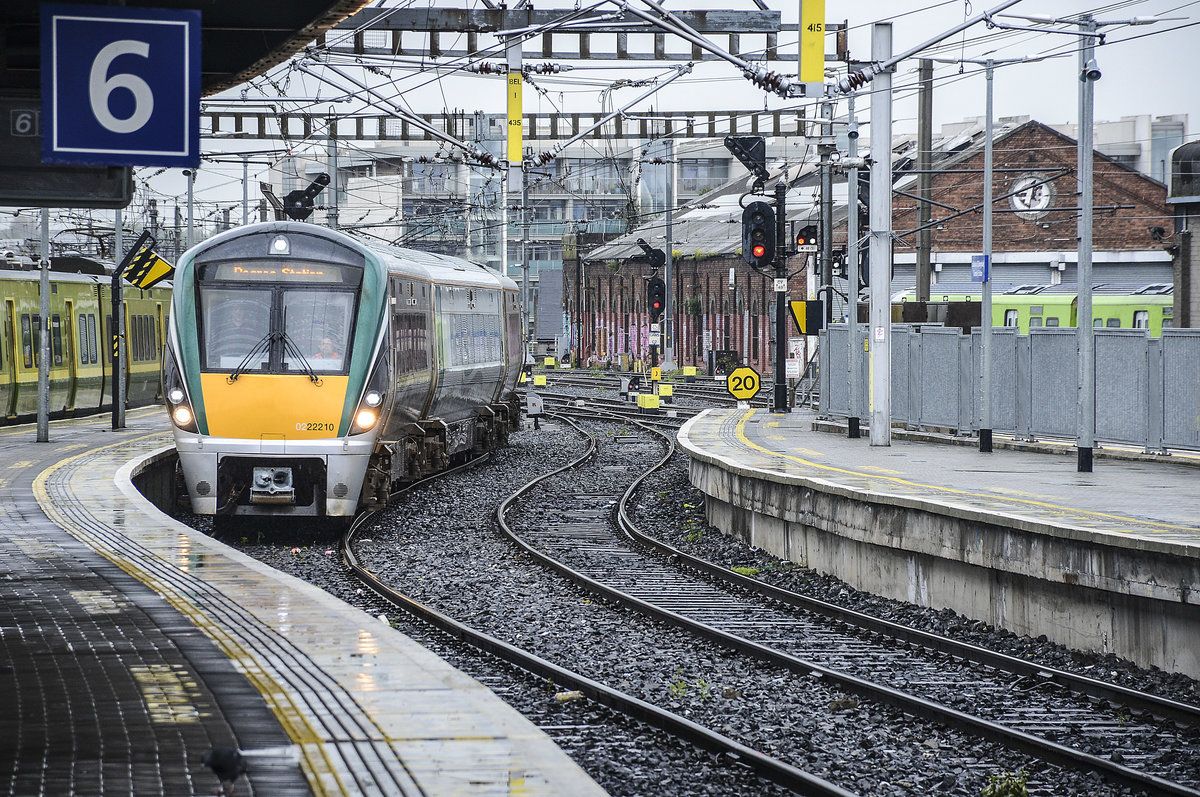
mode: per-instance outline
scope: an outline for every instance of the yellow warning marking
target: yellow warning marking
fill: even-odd
[[[120,614],[129,603],[123,600],[118,593],[108,590],[70,590],[68,594],[90,615],[101,615]]]
[[[7,465],[8,469],[23,469],[32,466],[34,463],[31,461],[15,461],[17,462],[12,462]]]
[[[780,422],[776,421],[770,421],[764,425],[768,428],[778,428]]]
[[[166,433],[161,431],[113,443],[60,461],[38,474],[33,483],[33,493],[41,508],[52,521],[127,573],[158,593],[215,643],[262,695],[286,733],[303,751],[301,764],[311,787],[318,797],[350,793],[339,777],[324,741],[309,723],[302,710],[293,702],[291,692],[277,681],[249,647],[214,620],[171,584],[163,582],[154,574],[113,552],[102,539],[94,536],[81,526],[73,525],[70,517],[61,511],[51,499],[47,485],[54,473],[84,457],[90,457],[107,450],[155,438],[162,438]]]
[[[142,691],[143,699],[152,722],[159,724],[191,724],[199,721],[200,713],[196,705],[202,697],[194,682],[188,676],[187,670],[181,665],[131,665],[130,670]]]
[[[925,484],[891,476],[886,476],[833,466],[820,464],[798,457],[769,450],[751,441],[745,434],[745,425],[758,409],[748,409],[736,426],[736,436],[746,446],[756,451],[796,462],[818,470],[852,476],[877,478],[902,486],[952,495],[965,496],[1030,506],[1062,516],[1081,516],[1132,524],[1150,531],[1161,530],[1177,530],[1195,533],[1196,527],[1142,519],[1109,513],[1081,509],[1040,501],[988,494],[955,488]]]
[[[887,474],[901,474],[902,471],[875,466],[862,466],[863,470],[870,471],[874,473]]]

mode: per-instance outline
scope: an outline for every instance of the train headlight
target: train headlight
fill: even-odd
[[[355,415],[355,426],[357,430],[364,431],[369,430],[375,425],[378,416],[374,410],[368,409],[362,409]]]
[[[185,405],[181,405],[174,408],[172,412],[172,418],[175,424],[181,428],[190,426],[193,419],[192,411]]]
[[[364,397],[364,403],[372,408],[378,407],[382,403],[383,397],[378,391],[371,390],[366,393]]]
[[[269,250],[270,254],[277,255],[286,255],[290,254],[290,241],[286,236],[278,235],[271,240]]]
[[[176,387],[169,390],[167,394],[167,397],[171,404],[176,405],[184,401],[185,397],[184,391],[180,388]]]

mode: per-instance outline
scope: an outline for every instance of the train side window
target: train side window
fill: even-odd
[[[23,364],[25,368],[32,368],[34,364],[33,355],[34,348],[32,340],[31,321],[29,314],[22,314],[20,323],[21,327]]]
[[[1060,320],[1056,317],[1047,317],[1045,320],[1045,325],[1048,327],[1059,327]]]
[[[116,348],[113,336],[113,324],[111,314],[106,314],[104,327],[106,334],[105,338],[106,342],[104,349],[105,353],[104,358],[105,362],[112,362],[116,357]]]
[[[1014,309],[1005,310],[1004,319],[1004,327],[1018,327],[1018,311]]]
[[[88,347],[87,347],[89,358],[91,363],[98,363],[97,333],[96,316],[93,314],[88,314]]]
[[[1043,326],[1043,319],[1040,317],[1031,317],[1028,325],[1032,328],[1037,327],[1039,328]]]
[[[87,343],[88,337],[86,318],[86,314],[79,314],[78,319],[78,350],[79,362],[82,366],[88,364],[88,347]]]
[[[59,314],[53,314],[51,317],[51,332],[52,362],[54,366],[63,366],[63,344],[61,318]]]
[[[133,317],[135,321],[133,333],[134,333],[136,354],[135,359],[141,361],[146,360],[145,327],[145,316],[137,315]]]
[[[1100,318],[1094,318],[1093,321],[1093,328],[1103,328],[1104,324],[1104,319]]]
[[[1106,322],[1106,327],[1111,328],[1121,328],[1121,322],[1119,318],[1108,318]]]
[[[1135,310],[1133,316],[1133,327],[1137,329],[1145,329],[1149,328],[1149,312],[1145,310]]]

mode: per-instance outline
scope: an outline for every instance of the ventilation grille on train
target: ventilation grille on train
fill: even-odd
[[[334,487],[332,491],[333,496],[340,499],[346,497],[349,491],[346,484],[339,482]]]
[[[202,496],[206,496],[210,494],[212,490],[212,487],[210,483],[202,480],[196,484],[196,493]]]

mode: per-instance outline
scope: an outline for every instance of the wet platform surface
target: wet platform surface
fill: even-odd
[[[108,417],[54,422],[49,443],[35,443],[32,425],[0,430],[0,521],[4,526],[0,575],[0,745],[0,790],[15,794],[212,794],[218,780],[200,761],[205,751],[222,746],[243,749],[251,772],[238,785],[238,794],[598,794],[602,792],[548,737],[482,686],[388,626],[309,585],[282,575],[159,513],[128,483],[140,460],[165,454],[171,439],[162,410],[130,411],[125,430],[111,431]]]

